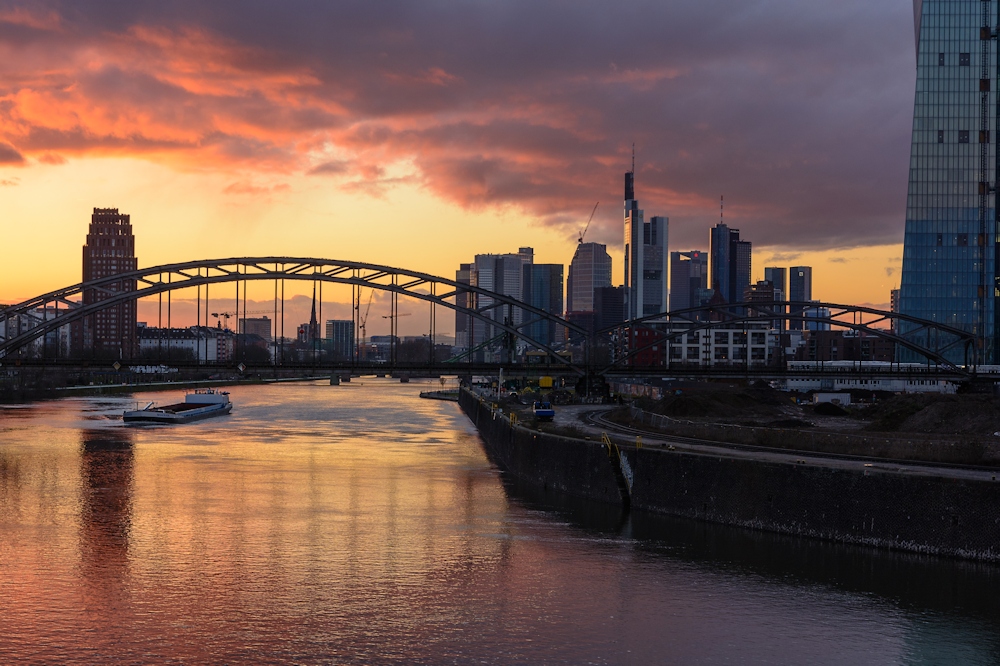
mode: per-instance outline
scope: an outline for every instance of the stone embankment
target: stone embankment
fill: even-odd
[[[512,417],[465,389],[461,392],[459,404],[479,430],[490,458],[506,472],[523,481],[554,490],[650,512],[847,543],[989,561],[1000,561],[1000,470],[837,456],[788,450],[741,450],[720,445],[650,440],[629,443],[607,438],[603,441],[558,436],[523,427]]]

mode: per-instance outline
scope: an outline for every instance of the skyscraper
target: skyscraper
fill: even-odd
[[[644,213],[638,206],[634,191],[634,168],[625,174],[624,251],[624,285],[626,289],[627,309],[629,318],[637,318],[667,311],[668,241],[668,217],[653,216],[648,223],[644,221]]]
[[[354,324],[353,320],[327,320],[325,323],[325,337],[330,351],[333,356],[334,360],[349,360],[352,358],[355,346],[354,339]]]
[[[476,327],[472,316],[456,310],[455,337],[455,345],[460,348],[468,349],[474,346],[471,335],[475,332]],[[479,286],[474,263],[462,263],[456,274],[456,283],[473,286]],[[474,292],[458,289],[456,293],[456,305],[463,308],[472,309],[476,306],[477,299]]]
[[[715,289],[727,303],[741,302],[744,291],[751,285],[752,254],[752,245],[749,241],[741,240],[739,230],[730,228],[720,221],[710,232],[710,245],[711,261],[710,288]]]
[[[699,291],[708,288],[708,253],[698,250],[683,252],[670,252],[670,311],[673,311],[700,306]]]
[[[523,269],[523,300],[528,304],[554,315],[561,316],[563,309],[563,264],[524,264]],[[536,341],[549,346],[563,341],[565,332],[553,322],[544,320],[531,323],[525,328],[526,335]],[[533,314],[530,318],[535,319]]]
[[[600,287],[611,286],[612,270],[611,258],[606,249],[606,245],[597,243],[580,243],[569,266],[566,297],[567,313],[594,312],[594,290]]]
[[[579,243],[568,271],[566,294],[566,319],[588,330],[593,330],[595,319],[595,289],[611,286],[612,270],[612,262],[605,245],[596,243]],[[570,339],[574,342],[578,341],[579,335],[570,331]]]
[[[774,290],[774,294],[775,300],[781,301],[788,300],[787,269],[782,267],[766,267],[764,270],[764,279],[772,283]]]
[[[83,249],[83,283],[137,270],[133,233],[129,215],[119,213],[118,209],[106,209],[94,208],[91,222]],[[132,300],[104,309],[75,323],[71,328],[72,344],[75,353],[90,354],[120,358],[129,358],[138,355],[136,302]],[[102,290],[85,289],[83,293],[83,305],[89,305],[111,298],[114,293],[136,291],[135,280],[123,280],[104,286]]]
[[[995,197],[997,122],[996,111],[997,45],[992,37],[996,24],[996,2],[979,0],[925,0],[914,2],[916,33],[916,86],[899,307],[901,313],[936,321],[974,332],[980,340],[981,361],[995,363],[1000,355],[997,320],[998,251]],[[901,323],[900,334],[905,336],[914,326]],[[918,360],[904,350],[900,350],[902,360]],[[962,361],[963,351],[958,349],[953,360]]]
[[[812,300],[812,268],[807,266],[794,266],[789,269],[789,295],[788,300],[795,302],[807,302]],[[793,321],[789,323],[789,328],[795,330],[802,330],[804,326],[804,322],[797,322]],[[806,310],[805,306],[800,305],[798,306],[789,306],[789,313],[792,314]]]
[[[461,265],[456,274],[456,282],[480,287],[522,301],[522,268],[533,263],[533,248],[521,247],[517,253],[476,255],[473,263]],[[456,347],[471,348],[478,346],[499,334],[500,329],[466,314],[456,312]],[[524,315],[521,309],[505,306],[482,311],[484,317],[502,322],[509,317],[514,324],[521,324]],[[465,307],[481,309],[494,303],[494,299],[459,289],[456,295],[457,304]]]

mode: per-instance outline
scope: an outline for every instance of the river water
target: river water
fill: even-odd
[[[417,393],[434,385],[358,379],[335,388],[321,382],[232,388],[233,415],[181,426],[125,427],[119,416],[136,398],[82,398],[0,407],[0,663],[252,663],[969,664],[1000,664],[1000,569],[994,566],[856,548],[637,514],[623,516],[613,508],[544,495],[508,482],[487,459],[475,431],[454,403],[420,400]],[[183,392],[137,395],[143,402],[177,400]]]

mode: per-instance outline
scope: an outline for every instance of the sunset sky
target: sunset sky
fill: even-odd
[[[538,262],[568,264],[591,208],[602,202],[586,239],[609,244],[616,283],[621,281],[622,181],[636,143],[636,194],[646,214],[670,217],[670,250],[707,249],[709,230],[719,219],[719,195],[726,195],[726,221],[754,243],[753,278],[761,279],[765,265],[814,265],[814,298],[885,306],[899,279],[915,68],[911,0],[599,2],[36,2],[0,2],[0,220],[5,258],[0,264],[0,303],[16,302],[81,280],[81,249],[93,207],[114,207],[132,216],[140,267],[203,258],[277,254],[359,260],[410,268],[448,277],[472,255],[534,246]]]

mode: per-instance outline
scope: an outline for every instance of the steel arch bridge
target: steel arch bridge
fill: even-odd
[[[968,371],[947,358],[950,352],[962,348],[968,365],[969,350],[975,343],[974,334],[943,324],[866,307],[812,302],[779,302],[709,305],[646,316],[595,332],[503,294],[425,273],[363,262],[291,257],[255,257],[199,260],[151,267],[54,290],[0,311],[0,318],[4,323],[4,336],[0,336],[0,359],[53,331],[113,306],[131,301],[189,288],[204,288],[207,303],[209,286],[235,282],[235,303],[239,312],[241,282],[245,313],[247,281],[275,281],[293,280],[350,285],[354,293],[354,313],[356,330],[360,290],[366,288],[390,293],[390,329],[395,335],[399,295],[428,302],[430,309],[430,339],[433,346],[436,307],[444,307],[524,341],[528,345],[547,353],[553,361],[580,375],[588,371],[571,363],[553,348],[529,337],[523,330],[540,321],[554,322],[587,341],[587,352],[617,329],[647,327],[664,331],[659,340],[641,347],[630,349],[598,373],[619,373],[629,369],[629,361],[650,346],[673,340],[686,333],[726,326],[759,324],[773,321],[818,323],[869,333],[892,341],[927,358],[928,362],[958,374],[968,375]],[[517,325],[489,313],[503,308],[520,310],[528,320]],[[904,337],[875,325],[892,321],[909,323],[914,327]],[[473,293],[483,305],[471,307],[460,306],[457,296]],[[80,301],[86,291],[102,299],[86,305]],[[806,317],[805,309],[829,313]],[[682,324],[684,329],[668,330],[671,324]],[[17,324],[11,335],[11,320]]]
[[[390,292],[390,328],[395,335],[399,295],[430,303],[431,340],[433,344],[434,308],[438,306],[464,314],[493,328],[520,339],[529,345],[549,354],[555,362],[582,373],[553,348],[529,337],[522,329],[540,321],[551,321],[581,335],[587,335],[586,329],[555,315],[502,294],[445,278],[410,270],[361,262],[310,258],[276,257],[252,257],[203,260],[155,266],[84,283],[79,283],[41,295],[0,311],[0,317],[4,322],[4,336],[0,336],[0,359],[44,335],[110,307],[138,299],[193,287],[204,288],[207,303],[209,284],[236,283],[235,301],[239,311],[240,283],[251,281],[276,281],[292,280],[351,285],[355,290],[356,304],[362,288]],[[511,312],[516,309],[535,318],[516,325],[499,318],[491,318],[488,313],[505,307]],[[475,294],[484,305],[469,308],[458,304],[456,296],[466,293]],[[87,305],[73,298],[82,298],[85,292],[96,294],[102,299]],[[18,322],[15,333],[7,336],[12,320]],[[20,321],[28,321],[29,327],[22,332]],[[243,293],[245,311],[246,288]]]
[[[815,301],[770,301],[748,303],[707,305],[645,316],[595,331],[597,336],[624,335],[624,329],[646,327],[662,333],[654,340],[641,346],[629,348],[601,372],[618,368],[654,346],[674,341],[688,333],[743,326],[751,330],[754,324],[781,322],[785,324],[822,325],[861,332],[893,342],[926,358],[928,362],[959,375],[968,375],[972,352],[977,342],[975,334],[955,327],[895,312],[888,312],[869,307],[838,304]],[[954,351],[960,351],[965,358],[962,367],[947,357]],[[905,335],[896,334],[899,321],[912,325]],[[891,329],[877,327],[886,323],[894,324]],[[681,328],[674,330],[673,324],[682,324]]]

